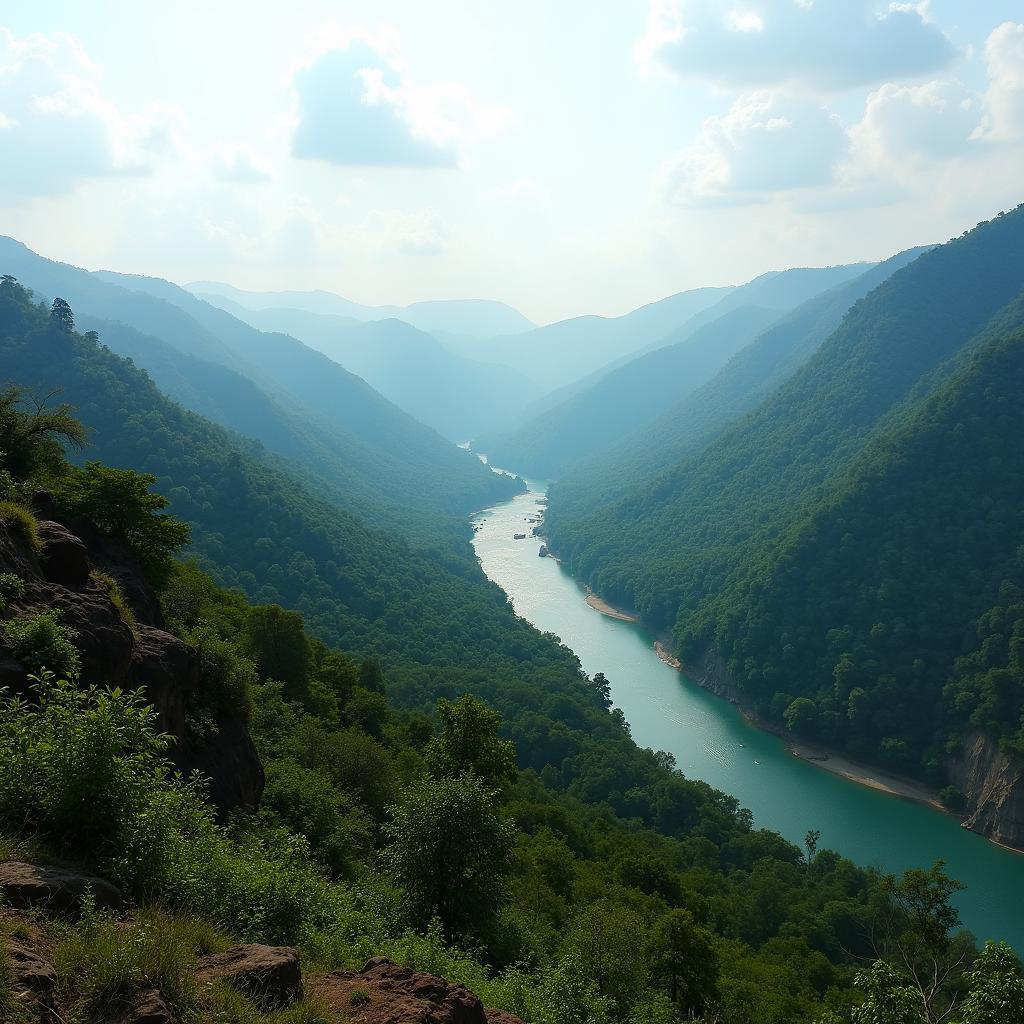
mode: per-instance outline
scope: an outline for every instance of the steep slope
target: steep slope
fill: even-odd
[[[516,428],[478,439],[477,448],[493,454],[498,463],[540,476],[559,476],[579,460],[597,452],[644,425],[701,385],[781,313],[859,273],[864,265],[823,268],[800,268],[766,274],[729,291],[722,299],[631,356],[617,359],[590,377],[588,386],[572,386],[565,401],[540,413],[533,421],[521,422]]]
[[[505,335],[467,344],[461,353],[476,359],[513,367],[550,388],[562,386],[659,340],[726,295],[731,288],[703,288],[680,293],[642,307],[620,317],[583,316],[561,321],[511,336]],[[445,337],[448,347],[455,347],[455,339]]]
[[[750,345],[735,354],[714,377],[645,425],[629,433],[615,443],[572,466],[554,488],[560,517],[565,519],[584,514],[650,482],[658,473],[703,447],[753,409],[788,378],[819,348],[853,305],[898,270],[928,250],[924,246],[897,255],[850,280],[808,300],[761,332]]]
[[[881,420],[927,381],[934,384],[933,371],[959,352],[1024,285],[1024,209],[1018,209],[921,256],[859,302],[820,350],[762,406],[704,450],[684,460],[650,486],[584,518],[563,523],[553,500],[548,521],[554,546],[593,585],[611,598],[635,603],[654,626],[664,628],[690,614],[754,558],[758,550],[783,534],[824,484],[860,452]]]
[[[964,720],[943,702],[942,690],[957,657],[974,646],[974,622],[996,602],[1002,582],[1013,575],[1020,586],[1020,566],[1010,570],[1024,536],[1024,406],[1020,401],[1024,369],[1024,297],[1000,321],[968,366],[875,439],[817,503],[802,511],[797,524],[695,613],[680,620],[680,649],[693,655],[713,644],[752,701],[800,730],[896,767],[920,767],[932,760],[939,781],[945,743],[951,735],[962,740]],[[1019,740],[1021,698],[1017,695],[999,731]]]
[[[473,437],[482,430],[517,413],[540,394],[540,387],[516,370],[479,362],[450,352],[432,336],[398,319],[387,319],[364,323],[345,318],[278,307],[253,312],[235,304],[232,313],[262,331],[287,333],[335,360],[412,416],[457,443]]]
[[[71,303],[80,318],[123,322],[127,329],[112,332],[111,342],[128,341],[128,326],[145,337],[132,339],[131,355],[145,368],[151,358],[167,381],[169,350],[215,364],[247,379],[261,394],[222,373],[205,375],[192,368],[179,371],[191,377],[190,388],[175,395],[203,413],[224,415],[223,423],[246,432],[272,450],[302,462],[352,498],[361,513],[379,515],[384,522],[406,525],[420,518],[419,532],[431,529],[422,516],[461,515],[510,493],[509,481],[501,481],[472,458],[400,410],[329,358],[286,336],[264,334],[170,284],[152,279],[116,278],[135,287],[129,289],[74,267],[43,259],[12,239],[0,239],[0,268],[48,298],[59,295]],[[257,405],[250,407],[215,390],[229,385],[237,393],[248,391]],[[255,407],[274,411],[267,417],[252,414]]]
[[[595,384],[533,420],[511,435],[482,438],[477,446],[499,465],[516,467],[518,471],[542,478],[560,477],[574,462],[604,448],[651,419],[708,380],[734,352],[742,348],[779,315],[776,310],[753,306],[742,306],[699,328],[684,342],[654,350],[600,377]]]
[[[525,767],[546,768],[551,784],[609,802],[630,815],[675,832],[705,814],[711,828],[743,826],[735,801],[703,784],[666,773],[654,753],[636,748],[598,690],[585,679],[572,652],[515,616],[504,595],[471,560],[448,561],[411,548],[403,539],[373,527],[308,491],[282,464],[243,439],[178,406],[160,393],[146,374],[99,343],[63,330],[20,294],[18,284],[0,283],[0,352],[5,378],[49,394],[57,387],[90,430],[92,444],[85,456],[154,475],[173,512],[192,525],[191,552],[226,585],[241,590],[255,601],[299,609],[314,635],[361,658],[378,657],[387,671],[392,694],[406,706],[427,709],[439,698],[475,692],[503,711],[512,737],[522,740]],[[642,799],[624,796],[639,787]]]
[[[361,322],[369,322],[393,318],[402,320],[427,333],[441,332],[472,337],[487,337],[529,330],[536,325],[517,310],[507,304],[491,300],[432,300],[403,305],[366,306],[327,291],[246,291],[221,282],[199,281],[187,284],[187,290],[204,297],[220,296],[251,311],[259,311],[272,308],[288,308],[316,314],[341,316]]]

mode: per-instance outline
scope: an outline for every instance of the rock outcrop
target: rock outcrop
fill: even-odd
[[[9,940],[6,949],[10,970],[13,994],[17,1003],[28,1009],[33,1010],[36,1017],[42,1019],[52,1019],[57,978],[55,967],[26,944],[18,940]]]
[[[277,1009],[288,1005],[302,994],[302,974],[299,955],[295,949],[288,947],[275,947],[259,944],[247,944],[233,947],[220,954],[203,958],[197,965],[196,977],[198,982],[226,981],[265,1009]]]
[[[463,985],[452,984],[437,976],[403,967],[384,957],[374,957],[359,971],[338,971],[321,978],[311,986],[328,1009],[354,1024],[524,1024],[519,1019],[501,1011],[488,1014],[479,998]]]
[[[60,519],[49,495],[40,491],[32,501],[42,518],[37,527],[42,546],[37,552],[9,528],[0,523],[0,572],[15,573],[25,585],[24,596],[11,602],[8,612],[19,616],[50,612],[59,613],[61,623],[75,630],[83,683],[143,690],[158,714],[158,728],[175,740],[168,755],[185,775],[195,770],[210,779],[209,798],[222,813],[239,806],[257,807],[264,786],[263,770],[244,721],[226,714],[218,717],[214,738],[200,742],[187,727],[188,712],[200,682],[200,664],[195,650],[165,631],[160,602],[124,544],[98,533],[89,523]],[[29,692],[28,674],[0,633],[0,686],[16,692]],[[115,580],[135,618],[127,622],[111,599],[108,579]]]
[[[966,817],[962,825],[996,842],[1018,849],[1024,849],[1024,759],[1001,750],[997,741],[980,733],[973,733],[966,739],[960,755],[952,766],[951,773],[955,784],[964,797]]]
[[[130,998],[126,1007],[116,1018],[117,1024],[176,1024],[176,1019],[159,991],[154,989],[148,989],[137,992]]]
[[[120,912],[124,909],[124,900],[119,889],[111,883],[99,877],[82,872],[12,861],[0,863],[0,902],[12,908],[38,910],[50,916],[73,916],[77,914],[87,893],[91,893],[95,906],[99,909]]]

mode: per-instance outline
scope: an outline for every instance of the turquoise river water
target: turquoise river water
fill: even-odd
[[[526,519],[537,512],[545,487],[531,482],[529,492],[478,514],[474,545],[485,573],[508,593],[516,612],[541,630],[556,634],[578,656],[586,673],[604,672],[611,684],[613,703],[622,709],[638,744],[673,753],[681,770],[737,797],[753,814],[756,825],[773,829],[800,845],[808,828],[821,829],[821,848],[830,847],[859,862],[895,872],[945,859],[948,871],[967,885],[959,900],[962,920],[980,938],[1002,938],[1024,952],[1024,855],[1005,850],[960,827],[957,819],[921,805],[862,786],[794,757],[780,738],[752,727],[730,703],[708,693],[661,661],[653,649],[653,638],[635,624],[614,620],[587,606],[583,589],[553,559],[537,557],[541,541],[533,537]],[[526,532],[527,540],[513,540],[513,534]]]

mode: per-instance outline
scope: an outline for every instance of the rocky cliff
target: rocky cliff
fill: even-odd
[[[996,741],[980,733],[972,733],[966,740],[959,756],[952,765],[951,773],[955,784],[964,796],[966,815],[964,826],[996,842],[1024,851],[1024,759],[1002,750]]]
[[[189,713],[199,684],[200,666],[195,650],[165,630],[159,601],[125,546],[95,531],[89,524],[62,519],[46,493],[38,493],[33,503],[37,515],[40,547],[35,548],[16,530],[0,522],[0,572],[16,574],[24,586],[24,595],[10,599],[4,614],[7,618],[50,612],[58,614],[60,622],[75,631],[74,643],[81,659],[81,683],[142,689],[158,714],[158,728],[174,739],[169,756],[184,773],[199,771],[210,780],[209,798],[221,812],[240,806],[257,807],[264,786],[263,770],[244,721],[238,716],[220,715],[210,739],[198,739],[189,726]],[[0,686],[17,693],[29,693],[28,669],[21,664],[0,629]],[[118,609],[112,598],[109,580],[115,581],[132,616]]]

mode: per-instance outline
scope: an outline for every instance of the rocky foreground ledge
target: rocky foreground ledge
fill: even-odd
[[[194,965],[195,988],[201,993],[216,985],[229,985],[260,1014],[284,1010],[303,998],[310,998],[321,1020],[348,1024],[524,1024],[520,1019],[502,1011],[487,1011],[478,996],[465,987],[400,965],[384,957],[371,958],[361,970],[305,975],[297,949],[252,943],[233,946],[216,954],[197,958]],[[51,959],[52,944],[46,922],[76,919],[87,896],[92,906],[114,916],[125,914],[125,905],[119,890],[106,880],[80,871],[10,861],[0,863],[0,942],[4,943],[19,1021],[55,1024],[65,1019],[61,994],[75,980],[62,978]],[[159,987],[128,986],[118,994],[102,1024],[182,1024],[172,1009],[173,1001]]]

